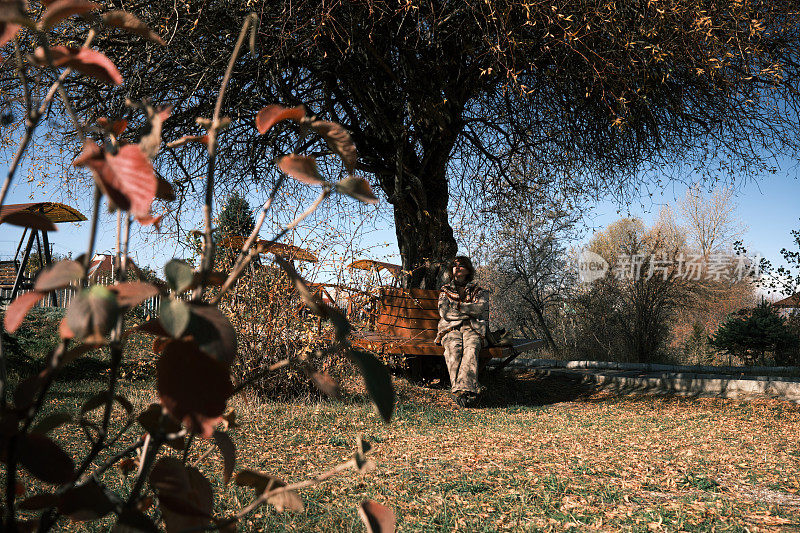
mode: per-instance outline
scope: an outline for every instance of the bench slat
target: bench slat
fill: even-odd
[[[382,316],[384,315],[388,316],[418,319],[439,320],[438,306],[433,309],[424,309],[416,307],[409,308],[407,307],[387,306],[389,307],[381,307],[378,313]]]
[[[384,315],[379,315],[375,323],[384,326],[395,326],[412,329],[431,329],[435,331],[437,329],[439,320],[399,317]]]

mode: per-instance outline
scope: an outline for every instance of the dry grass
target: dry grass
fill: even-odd
[[[378,470],[368,474],[347,473],[318,487],[300,492],[307,507],[303,514],[280,514],[262,507],[239,528],[244,531],[275,530],[308,531],[364,531],[354,508],[363,498],[372,498],[397,510],[399,531],[584,531],[757,531],[796,530],[800,521],[800,445],[797,440],[800,408],[777,401],[744,401],[642,397],[616,397],[586,389],[566,379],[546,379],[527,374],[503,377],[491,383],[484,408],[455,409],[444,390],[420,389],[398,379],[400,401],[394,421],[386,426],[356,392],[343,402],[269,403],[239,400],[235,403],[242,426],[233,431],[241,468],[256,468],[293,482],[325,470],[351,455],[357,432],[375,443]],[[225,514],[249,501],[250,492],[221,484],[221,462],[215,451],[200,466],[216,486],[217,513]],[[60,387],[53,396],[61,408],[74,411],[89,394],[90,383],[82,382]],[[142,407],[153,398],[153,392],[143,385],[131,385],[126,392]],[[77,455],[76,426],[59,431],[58,440]],[[113,486],[130,484],[115,471],[108,481]],[[198,456],[210,444],[199,441],[191,455]]]

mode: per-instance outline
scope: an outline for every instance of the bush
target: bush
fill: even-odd
[[[788,364],[792,354],[796,353],[798,344],[800,340],[797,335],[787,324],[785,319],[777,314],[767,302],[763,302],[748,315],[744,316],[733,316],[721,325],[715,334],[710,340],[711,345],[743,360],[746,365],[753,365],[759,361],[764,365],[766,352],[774,353],[776,364]]]

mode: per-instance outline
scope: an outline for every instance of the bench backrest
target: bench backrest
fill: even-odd
[[[382,287],[378,303],[375,330],[385,334],[403,338],[410,338],[422,340],[435,339],[437,332],[437,325],[439,320],[438,303],[439,290],[406,289]]]

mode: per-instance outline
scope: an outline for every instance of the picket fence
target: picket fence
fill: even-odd
[[[37,303],[35,307],[67,308],[80,289],[89,285],[84,281],[80,286],[74,286],[54,291],[49,294]],[[156,316],[161,302],[162,295],[156,295],[142,302],[136,309],[140,309],[144,316]],[[0,302],[4,302],[3,307],[7,306],[9,302],[12,290],[11,288],[0,288]],[[115,284],[113,278],[109,276],[107,277],[96,277],[92,279],[92,284],[97,284],[106,286]],[[17,296],[34,291],[30,289],[22,289],[17,291]],[[186,299],[190,297],[190,294],[185,294],[180,296],[181,299]]]

